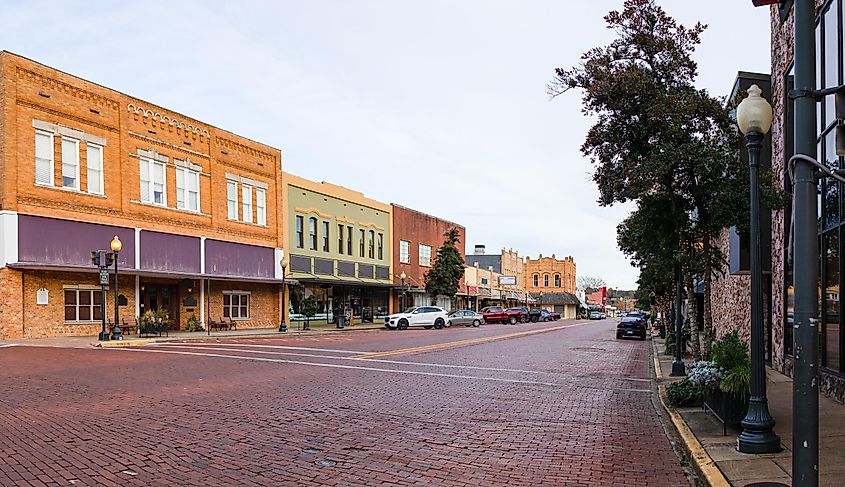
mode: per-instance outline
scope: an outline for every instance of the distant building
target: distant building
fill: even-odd
[[[479,293],[479,297],[484,301],[481,305],[500,304],[508,306],[523,305],[526,301],[526,292],[524,286],[524,263],[516,250],[503,248],[499,254],[486,254],[484,245],[476,245],[473,254],[466,255],[465,259],[467,266],[475,266],[490,273],[490,283],[479,284],[479,288],[489,287],[491,292],[489,296]]]
[[[541,253],[536,261],[526,257],[524,265],[525,288],[529,293],[548,292],[565,292],[571,294],[576,293],[576,266],[573,257],[569,256],[558,260],[554,254],[550,257],[544,257]]]

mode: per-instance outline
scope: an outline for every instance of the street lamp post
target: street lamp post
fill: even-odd
[[[287,332],[287,325],[285,315],[287,310],[286,301],[286,287],[285,282],[286,276],[287,258],[283,257],[279,263],[281,267],[282,271],[282,281],[281,285],[282,297],[281,322],[280,323],[279,332]]]
[[[740,130],[745,136],[748,153],[750,176],[750,222],[751,314],[751,392],[747,414],[742,422],[743,430],[737,440],[737,450],[744,453],[772,453],[781,451],[780,438],[772,431],[775,423],[768,410],[766,392],[766,374],[765,369],[762,290],[762,267],[760,251],[760,239],[759,156],[762,142],[772,123],[772,106],[761,96],[762,90],[756,85],[752,85],[748,90],[748,96],[737,106],[737,120]]]
[[[683,321],[681,313],[682,303],[682,282],[681,263],[675,258],[675,283],[676,287],[675,302],[673,313],[674,325],[674,359],[672,363],[672,367],[671,376],[682,376],[686,375],[685,366],[683,359]]]
[[[403,311],[405,308],[405,280],[407,276],[405,272],[403,271],[400,275],[402,294],[400,302],[400,311]]]
[[[114,317],[115,323],[112,332],[111,340],[121,340],[122,338],[121,330],[119,324],[119,301],[118,272],[118,258],[119,252],[122,248],[122,243],[116,234],[110,244],[110,246],[114,254]]]

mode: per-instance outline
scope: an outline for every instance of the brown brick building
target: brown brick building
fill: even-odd
[[[119,293],[127,299],[120,316],[130,321],[147,310],[166,308],[175,327],[183,328],[191,315],[203,322],[225,316],[238,321],[241,328],[279,325],[282,236],[280,221],[281,151],[7,52],[0,53],[0,321],[0,338],[95,334],[100,331],[101,300],[96,269],[90,262],[90,250],[106,249],[115,234],[121,239]],[[110,286],[105,314],[111,320],[114,297]]]
[[[417,305],[432,305],[432,297],[425,293],[425,274],[433,263],[436,256],[437,249],[441,247],[445,239],[443,234],[453,227],[459,230],[459,250],[464,256],[466,233],[465,227],[400,205],[392,204],[393,224],[393,283],[399,287],[394,298],[394,310]],[[441,299],[437,304],[449,310],[450,305],[449,301]],[[463,284],[460,298],[465,298],[466,286]],[[405,277],[403,289],[401,276],[404,271]]]
[[[538,258],[533,260],[526,256],[524,268],[526,290],[531,293],[548,292],[564,292],[572,294],[576,293],[576,265],[573,258],[569,256],[558,260],[554,254],[550,257],[544,257],[541,253]]]

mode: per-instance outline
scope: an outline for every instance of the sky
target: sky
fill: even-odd
[[[578,275],[600,276],[615,289],[635,289],[638,272],[616,246],[616,225],[629,214],[630,206],[599,207],[597,189],[590,179],[592,164],[579,150],[592,121],[581,114],[581,93],[572,92],[550,100],[545,90],[557,67],[573,67],[587,49],[609,43],[614,34],[605,27],[603,15],[622,7],[622,0],[506,0],[208,1],[36,1],[0,0],[4,20],[0,35],[1,48],[282,150],[283,170],[314,180],[344,185],[382,202],[401,204],[466,226],[468,253],[476,243],[486,245],[488,254],[509,247],[535,259],[539,255],[574,256]],[[698,85],[721,97],[728,93],[738,70],[770,73],[769,8],[754,8],[750,0],[657,0],[671,16],[687,26],[699,21],[709,26],[694,57],[699,63]]]

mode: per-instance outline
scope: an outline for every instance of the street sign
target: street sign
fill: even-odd
[[[99,284],[102,285],[108,285],[109,283],[109,273],[107,268],[100,268],[99,279]]]

